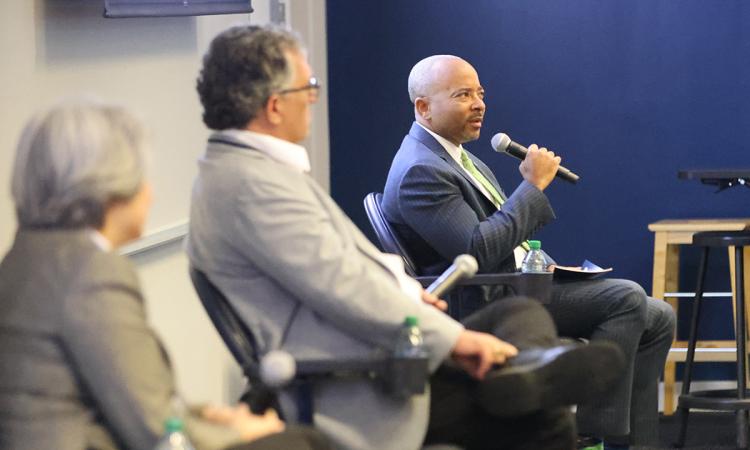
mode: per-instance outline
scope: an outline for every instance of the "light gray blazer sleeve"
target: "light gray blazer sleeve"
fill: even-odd
[[[401,292],[391,273],[374,260],[372,253],[377,252],[332,200],[307,176],[281,176],[278,172],[272,176],[256,176],[241,189],[239,197],[235,199],[234,236],[237,241],[235,247],[258,266],[264,268],[266,274],[302,301],[305,305],[350,336],[380,348],[391,348],[406,314],[418,316],[425,336],[425,343],[431,355],[431,368],[435,368],[446,358],[463,328],[460,324],[433,307],[409,298]]]

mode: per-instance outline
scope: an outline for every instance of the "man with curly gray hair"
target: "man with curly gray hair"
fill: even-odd
[[[304,80],[308,84],[293,90],[284,90],[293,80],[295,73],[294,63],[307,66],[304,56],[305,50],[295,34],[289,31],[276,28],[271,29],[236,27],[221,34],[213,41],[205,60],[196,86],[204,109],[203,120],[208,127],[215,130],[242,129],[258,118],[264,126],[281,124],[283,129],[276,131],[289,142],[298,142],[305,138],[309,128],[310,118],[308,105],[316,100],[319,87],[316,78],[312,77]],[[262,115],[273,95],[274,102],[270,106],[279,108],[270,119],[274,123],[265,123]],[[286,120],[280,120],[284,114],[298,114]],[[308,93],[308,95],[288,95],[296,92]],[[289,59],[289,55],[296,55],[293,61]]]

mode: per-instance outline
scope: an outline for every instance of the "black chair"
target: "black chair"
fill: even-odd
[[[191,280],[200,300],[210,319],[230,352],[241,368],[246,378],[252,382],[260,382],[259,359],[255,350],[257,346],[253,335],[238,318],[234,309],[219,290],[208,279],[204,273],[191,266],[189,270]]]
[[[417,265],[408,250],[406,245],[384,216],[381,206],[382,194],[378,193],[369,193],[364,200],[364,205],[366,213],[379,241],[381,250],[401,256],[404,262],[405,271],[419,281],[425,287],[432,283],[437,277],[433,276],[419,276]],[[524,295],[534,298],[544,303],[549,301],[551,293],[552,274],[494,273],[496,274],[478,274],[470,279],[460,281],[456,286],[475,286],[500,285],[505,287],[509,294]],[[454,311],[461,310],[449,296],[449,313],[455,316]]]
[[[746,290],[744,283],[744,246],[750,246],[750,231],[716,231],[714,232],[701,232],[693,235],[693,245],[703,247],[702,257],[700,262],[688,342],[688,350],[683,375],[683,384],[677,407],[680,415],[680,427],[676,445],[681,448],[685,442],[689,412],[691,408],[726,411],[737,411],[737,448],[748,449],[748,410],[750,410],[750,393],[746,388],[747,364],[746,344],[745,301],[744,297]],[[690,392],[698,328],[702,304],[705,278],[707,269],[709,250],[714,247],[735,247],[735,322],[737,357],[737,388],[733,389]]]
[[[376,355],[353,359],[329,360],[294,360],[295,369],[293,377],[288,384],[278,385],[278,381],[264,379],[263,360],[258,353],[257,343],[252,333],[239,318],[238,314],[227,299],[203,272],[191,266],[189,270],[191,279],[203,306],[220,335],[247,378],[249,388],[240,400],[249,405],[253,412],[261,413],[271,406],[283,417],[277,398],[279,389],[289,387],[294,389],[296,399],[299,423],[312,424],[314,408],[312,390],[314,381],[323,378],[336,378],[359,377],[371,378],[382,385],[385,394],[397,397],[407,397],[424,392],[428,376],[428,363],[426,358],[396,358],[389,355]]]

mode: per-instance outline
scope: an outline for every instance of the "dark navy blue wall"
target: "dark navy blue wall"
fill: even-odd
[[[460,55],[474,65],[486,90],[487,112],[481,139],[466,146],[491,166],[508,192],[520,182],[516,161],[493,153],[488,142],[494,133],[504,131],[520,143],[543,143],[563,156],[565,165],[580,174],[583,180],[575,186],[556,181],[547,191],[559,218],[537,235],[560,263],[575,264],[586,258],[615,269],[614,275],[637,280],[650,292],[653,238],[646,224],[662,218],[750,216],[750,190],[740,187],[716,195],[713,188],[675,177],[681,168],[750,166],[750,6],[741,1],[669,0],[636,0],[603,2],[599,0],[498,0],[472,1],[422,0],[369,2],[345,0],[327,0],[332,195],[362,229],[371,234],[361,201],[369,191],[381,191],[391,159],[414,118],[406,88],[408,72],[415,62],[431,54],[444,53]],[[707,323],[713,338],[732,337],[729,302],[717,302]],[[683,273],[684,289],[692,289],[695,254],[687,250]],[[712,277],[710,288],[727,289],[725,275]],[[722,254],[713,261],[726,264]]]
[[[690,0],[634,0],[619,2],[549,0],[477,1],[420,0],[375,2],[328,0],[328,41],[332,195],[362,229],[369,231],[361,202],[368,191],[381,190],[391,159],[414,117],[406,89],[408,71],[416,61],[431,54],[448,53],[462,56],[475,66],[487,93],[487,115],[480,140],[466,145],[494,169],[505,189],[511,191],[521,180],[515,160],[493,153],[488,142],[493,134],[503,130],[520,143],[543,143],[563,156],[564,164],[580,174],[583,180],[576,187],[557,181],[547,190],[559,219],[539,234],[545,248],[560,262],[574,264],[587,257],[599,263],[616,267],[616,275],[640,281],[649,291],[653,240],[646,224],[662,218],[750,216],[750,190],[741,187],[716,195],[711,187],[676,179],[680,168],[750,166],[750,7],[745,2]]]

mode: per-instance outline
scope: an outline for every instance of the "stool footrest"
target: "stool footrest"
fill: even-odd
[[[745,390],[745,399],[737,399],[738,389],[723,389],[721,390],[712,390],[696,391],[686,395],[680,395],[678,401],[678,409],[692,409],[690,408],[717,410],[733,411],[740,410],[750,410],[750,390]]]
[[[695,292],[665,292],[663,295],[664,298],[684,298],[695,299]],[[732,292],[704,292],[702,296],[704,298],[732,298],[733,296]]]
[[[707,362],[736,362],[736,347],[714,347],[710,348],[704,347],[699,347],[695,349],[694,363]],[[677,362],[685,362],[688,349],[683,347],[672,347],[669,351],[667,358],[668,361]]]

